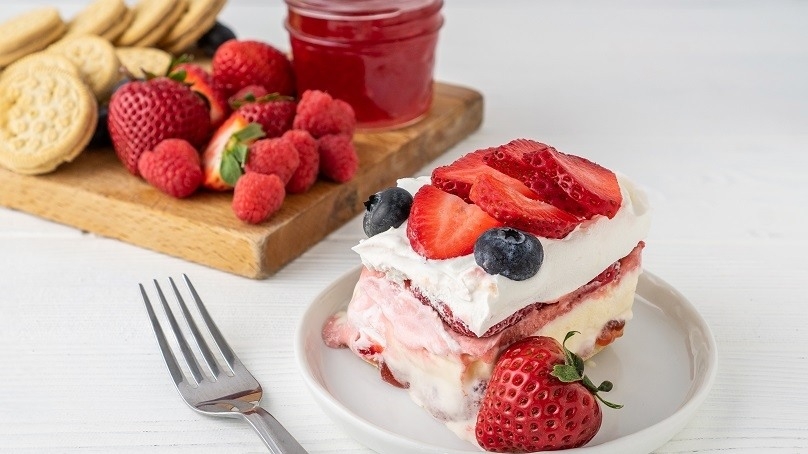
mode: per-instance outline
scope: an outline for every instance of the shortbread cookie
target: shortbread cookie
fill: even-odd
[[[127,47],[121,47],[116,49],[116,53],[123,67],[136,78],[141,78],[145,77],[144,71],[152,74],[161,75],[166,74],[172,61],[171,55],[163,50],[155,48]]]
[[[49,45],[58,40],[63,36],[66,30],[66,24],[60,21],[33,41],[23,44],[17,49],[7,53],[0,53],[0,68],[5,67],[21,58],[44,49]],[[0,36],[2,36],[2,30],[0,30]]]
[[[39,51],[28,55],[16,61],[7,67],[0,76],[0,80],[18,71],[27,71],[33,69],[52,69],[64,71],[80,78],[81,76],[78,69],[74,63],[64,56],[43,51]]]
[[[132,22],[125,32],[116,40],[116,45],[121,46],[132,46],[141,41],[155,29],[161,27],[164,21],[175,12],[179,0],[141,0],[131,9],[134,13],[134,18]]]
[[[53,171],[60,163],[72,161],[86,146],[96,125],[97,103],[89,88],[78,78],[66,72],[55,70],[32,69],[24,72],[18,72],[2,79],[0,86],[0,165],[21,174],[41,174]]]
[[[117,20],[115,24],[102,33],[100,36],[105,39],[113,43],[126,31],[132,22],[135,16],[134,11],[127,9],[123,15]]]
[[[186,50],[199,40],[199,38],[212,28],[217,19],[218,15],[226,4],[226,0],[188,0],[189,4],[186,12],[164,38],[160,42],[158,46],[174,54],[178,54]]]
[[[67,57],[77,66],[83,78],[88,84],[98,99],[105,99],[115,84],[120,78],[120,63],[113,45],[101,37],[93,35],[81,35],[83,36],[68,37],[50,46],[47,51]]]
[[[144,37],[135,43],[136,46],[143,47],[149,47],[156,46],[158,42],[162,39],[179,20],[187,9],[188,4],[188,0],[177,0],[177,3],[175,7],[168,16],[166,16],[162,22]]]
[[[11,54],[21,49],[34,47],[46,37],[52,34],[53,30],[64,26],[64,23],[57,9],[52,7],[40,7],[14,17],[0,24],[0,55]],[[41,48],[45,47],[50,43],[45,43]]]
[[[125,15],[128,9],[123,0],[95,0],[90,3],[73,18],[68,24],[68,28],[67,35],[85,35],[83,34],[101,35],[111,27],[117,24],[121,17]]]

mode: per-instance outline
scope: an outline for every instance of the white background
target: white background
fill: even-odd
[[[716,386],[694,420],[658,453],[808,453],[808,299],[806,295],[808,202],[808,1],[595,1],[573,2],[446,0],[446,24],[440,38],[436,79],[476,88],[484,94],[486,106],[484,127],[419,173],[424,173],[465,153],[521,137],[537,139],[627,174],[648,190],[654,209],[653,227],[644,252],[644,266],[676,287],[695,304],[714,330],[721,355]],[[263,445],[245,424],[199,417],[181,403],[165,372],[136,285],[154,278],[189,273],[230,343],[268,391],[264,403],[312,453],[363,451],[318,410],[304,389],[292,357],[292,337],[297,320],[314,295],[359,261],[349,248],[363,236],[360,219],[354,219],[269,279],[255,282],[0,207],[0,452],[69,452],[264,452]],[[220,17],[244,38],[260,38],[287,50],[282,2],[232,1]],[[0,19],[46,1],[32,1],[0,4]],[[66,18],[78,10],[83,2],[58,2]]]

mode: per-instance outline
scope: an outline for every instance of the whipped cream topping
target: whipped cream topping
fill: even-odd
[[[649,205],[645,194],[624,176],[617,174],[623,200],[620,208],[612,219],[599,215],[585,221],[563,239],[540,238],[544,251],[544,260],[537,274],[525,281],[514,281],[499,275],[490,275],[478,266],[472,254],[443,260],[428,259],[413,251],[406,234],[407,223],[363,240],[353,248],[367,268],[384,273],[387,279],[402,284],[409,280],[425,297],[441,301],[448,306],[455,318],[463,321],[472,332],[479,336],[518,310],[537,302],[552,302],[586,284],[614,262],[627,255],[647,234],[650,227]],[[422,186],[430,183],[430,177],[398,179],[398,185],[413,194]]]

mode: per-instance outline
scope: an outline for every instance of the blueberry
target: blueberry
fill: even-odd
[[[129,77],[128,76],[124,76],[114,85],[111,91],[111,94],[113,94],[119,90],[119,89],[133,80]]]
[[[474,255],[476,263],[488,273],[493,275],[498,274],[515,281],[525,280],[535,275],[538,271],[543,261],[544,255],[542,245],[537,237],[513,228],[502,227],[487,230],[476,240],[474,248]]]
[[[203,53],[209,57],[213,57],[217,49],[225,42],[236,37],[235,33],[227,26],[217,21],[212,28],[203,35],[197,42],[197,46]]]
[[[385,231],[392,227],[397,229],[408,217],[413,201],[413,197],[407,190],[397,187],[391,187],[373,195],[364,203],[366,210],[363,222],[363,227],[367,236],[370,237]]]
[[[97,148],[108,147],[112,145],[107,123],[108,119],[108,105],[100,105],[98,108],[97,124],[93,135],[88,145],[89,148]]]

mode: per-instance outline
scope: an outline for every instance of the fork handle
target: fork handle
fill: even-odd
[[[268,412],[261,407],[257,405],[250,409],[242,411],[241,413],[249,424],[253,427],[272,454],[309,454],[281,424]]]

